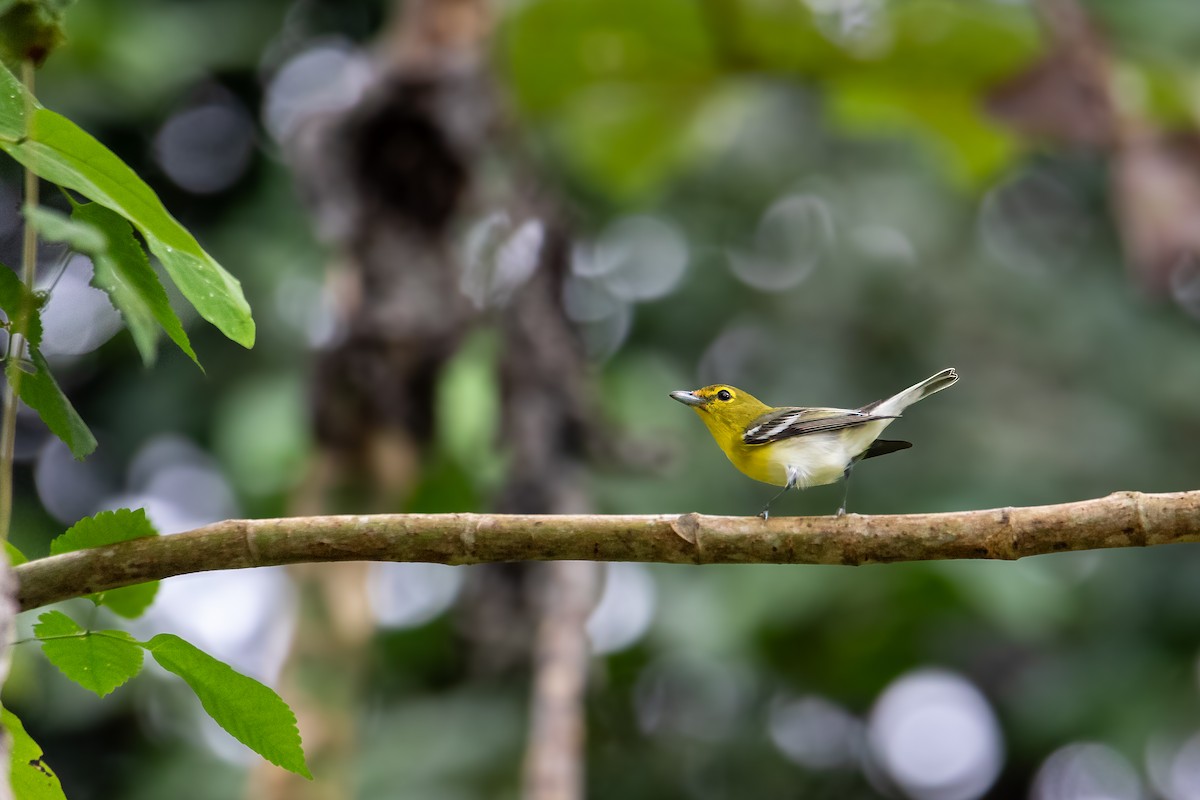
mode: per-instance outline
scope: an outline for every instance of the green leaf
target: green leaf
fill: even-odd
[[[17,319],[24,308],[29,315],[25,325],[28,350],[28,362],[21,353],[11,353],[4,367],[10,384],[18,385],[19,397],[34,410],[56,436],[65,442],[76,458],[82,459],[96,448],[96,442],[92,434],[54,380],[47,363],[38,350],[42,335],[38,295],[30,293],[14,272],[0,263],[0,307],[11,321]]]
[[[0,67],[0,138],[14,142],[19,140],[24,136],[25,128],[24,86],[14,74],[6,68]]]
[[[30,293],[15,271],[0,263],[0,308],[10,321],[15,320],[23,308],[28,310],[29,316],[26,321],[25,338],[35,347],[41,344],[42,328],[39,310],[40,302],[36,295]]]
[[[50,555],[56,555],[77,550],[98,547],[134,539],[156,536],[157,532],[146,516],[144,509],[120,509],[101,512],[92,517],[84,518],[50,542]]]
[[[134,510],[122,509],[101,512],[93,517],[82,519],[50,543],[50,554],[55,555],[76,550],[103,546],[133,539],[157,536],[157,532],[146,516],[143,508]],[[104,605],[119,615],[131,619],[138,617],[151,605],[156,596],[159,585],[158,580],[88,595],[90,599],[98,605]]]
[[[0,722],[8,732],[12,741],[9,778],[11,783],[12,795],[16,800],[67,800],[55,773],[44,760],[42,749],[29,735],[18,717],[6,707],[0,713]]]
[[[19,397],[34,410],[54,434],[67,444],[75,458],[82,459],[93,451],[97,443],[91,432],[55,381],[49,370],[49,366],[36,347],[30,346],[29,359],[35,371],[31,374],[22,374],[19,379]],[[22,362],[17,358],[9,358],[6,367],[6,374],[10,383],[15,383],[15,372],[22,369]]]
[[[83,629],[72,619],[64,613],[57,611],[49,611],[42,614],[34,628],[35,635],[40,639],[44,637],[70,636],[84,633]]]
[[[42,643],[43,651],[49,660],[67,677],[87,689],[103,697],[138,674],[142,667],[143,655],[141,644],[124,630],[84,631],[71,618],[59,611],[50,611],[41,615],[33,633]]]
[[[102,248],[89,253],[92,257],[94,270],[92,285],[106,292],[112,304],[121,312],[147,367],[155,361],[158,325],[199,367],[199,362],[178,317],[169,304],[167,296],[144,251],[135,238],[130,223],[118,214],[99,204],[91,203],[75,207],[71,219],[88,224],[100,234],[104,243]]]
[[[143,583],[97,593],[87,596],[98,605],[103,605],[120,616],[129,619],[135,619],[141,616],[152,604],[159,588],[159,580]]]
[[[22,210],[28,223],[33,225],[41,237],[50,241],[64,242],[72,249],[82,253],[91,254],[103,250],[105,246],[105,237],[95,226],[74,219],[54,209],[46,207],[34,207],[26,205]]]
[[[4,270],[0,272],[0,306],[10,318],[16,314],[27,293],[26,288],[20,278],[12,268],[4,265]]]
[[[307,778],[313,778],[307,767],[294,714],[282,699],[268,687],[240,673],[180,638],[170,634],[159,634],[144,644],[156,661],[165,669],[181,677],[195,692],[207,713],[227,732],[270,762]]]
[[[14,545],[6,539],[4,543],[7,557],[8,557],[9,565],[14,567],[21,564],[28,562],[29,559]]]
[[[0,148],[40,177],[81,194],[123,216],[139,230],[153,254],[158,257],[176,285],[198,312],[228,337],[248,348],[254,345],[255,326],[239,282],[202,249],[191,234],[169,214],[153,190],[115,154],[68,119],[35,104],[31,120],[25,120],[25,89],[8,70],[0,66]]]
[[[167,296],[127,220],[96,202],[75,206],[70,217],[47,207],[25,207],[24,212],[27,219],[45,239],[67,243],[72,249],[92,257],[94,272],[92,285],[106,292],[115,308],[121,312],[145,363],[151,365],[156,357],[157,332],[159,324],[184,352],[199,366],[198,360],[178,317],[170,306]]]

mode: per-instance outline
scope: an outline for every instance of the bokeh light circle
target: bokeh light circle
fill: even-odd
[[[1034,779],[1030,800],[1140,800],[1143,796],[1141,782],[1129,761],[1108,745],[1092,742],[1069,744],[1055,751],[1043,762]]]
[[[924,669],[902,676],[886,689],[871,712],[868,728],[868,739],[872,756],[887,777],[914,800],[973,800],[983,795],[996,779],[1003,763],[1003,741],[995,715],[987,701],[975,686],[960,676],[944,670]]]

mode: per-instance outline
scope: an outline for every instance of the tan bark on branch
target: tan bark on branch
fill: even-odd
[[[224,521],[181,534],[136,540],[31,561],[16,568],[22,611],[85,594],[193,572],[309,562],[366,560],[466,564],[528,560],[629,561],[704,564],[754,563],[847,565],[945,559],[1012,559],[1048,553],[1200,541],[1200,491],[1167,494],[1117,493],[1107,497],[1057,505],[914,515],[821,517],[721,517],[697,515],[556,515],[434,514],[336,516]]]

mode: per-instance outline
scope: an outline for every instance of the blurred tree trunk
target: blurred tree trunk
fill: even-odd
[[[1104,36],[1079,0],[1038,0],[1035,4],[1051,43],[1046,56],[1033,67],[993,93],[988,102],[991,109],[1001,119],[1026,136],[1104,152],[1111,162],[1109,188],[1113,215],[1118,226],[1127,263],[1134,279],[1151,294],[1165,295],[1181,275],[1194,276],[1200,269],[1200,134],[1194,131],[1168,133],[1119,102],[1110,48]]]
[[[313,385],[314,426],[321,453],[293,513],[401,511],[433,442],[437,380],[472,326],[493,319],[501,334],[502,443],[512,457],[498,505],[504,511],[535,513],[588,511],[578,478],[588,403],[583,352],[559,305],[568,249],[556,223],[511,186],[486,199],[472,179],[478,160],[496,146],[500,115],[485,56],[493,19],[483,0],[411,0],[398,4],[375,53],[380,77],[361,103],[338,119],[324,120],[298,138],[289,156],[321,230],[331,231],[340,254],[331,279],[338,292],[341,337],[318,357]],[[596,564],[541,567],[484,566],[473,571],[465,597],[465,634],[484,655],[477,663],[526,664],[536,627],[536,665],[559,675],[571,671],[570,692],[547,692],[545,679],[534,680],[534,743],[528,761],[528,797],[582,797],[582,692],[587,650],[583,627],[595,587]],[[318,782],[310,784],[275,770],[267,773],[275,797],[347,797],[353,795],[352,767],[360,751],[354,733],[364,652],[374,628],[364,594],[365,566],[353,564],[297,569],[305,604],[294,653],[285,676],[285,694],[296,708]],[[478,205],[537,220],[542,243],[532,277],[512,285],[500,302],[473,303],[463,294],[452,226]],[[320,675],[321,696],[302,693],[314,674]],[[531,574],[546,585],[539,591],[527,584]]]
[[[552,562],[542,566],[543,584],[539,609],[541,617],[534,648],[534,678],[530,713],[529,736],[523,775],[523,796],[529,800],[571,800],[585,796],[585,767],[584,758],[586,731],[584,700],[590,650],[585,624],[595,604],[600,574],[600,564],[577,562]]]
[[[538,271],[504,312],[503,399],[503,436],[511,451],[511,469],[499,503],[499,511],[515,513],[587,513],[593,508],[581,489],[579,462],[590,433],[593,404],[587,386],[584,354],[561,307],[562,281],[568,267],[568,251],[562,236],[551,236]],[[532,567],[538,622],[532,646],[533,681],[528,744],[523,775],[523,796],[529,800],[571,800],[584,797],[584,749],[586,726],[583,702],[590,651],[584,624],[595,604],[601,566],[583,562],[553,562]]]

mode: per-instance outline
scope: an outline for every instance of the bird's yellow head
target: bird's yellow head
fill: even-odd
[[[727,384],[715,384],[692,391],[676,391],[670,393],[670,397],[693,408],[705,423],[712,434],[719,442],[728,439],[739,439],[750,422],[767,412],[770,408],[747,392]]]

